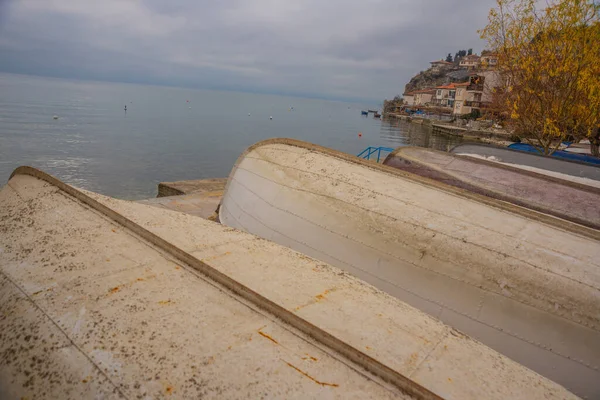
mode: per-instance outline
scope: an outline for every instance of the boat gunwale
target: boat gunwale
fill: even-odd
[[[428,148],[424,148],[417,146],[404,146],[396,149],[387,155],[383,162],[384,164],[389,160],[396,156],[399,156],[404,150],[417,149],[421,149],[458,158],[459,159],[479,164],[506,170],[540,179],[573,187],[573,188],[589,192],[600,195],[600,188],[583,184],[578,182],[568,180],[553,176],[542,174],[534,171],[518,168],[513,166],[484,159],[466,156],[454,153],[446,152]],[[422,161],[403,154],[401,158],[411,159],[409,161],[424,165]],[[449,176],[454,176],[442,170],[437,170]]]
[[[57,178],[45,172],[30,166],[20,166],[13,171],[8,181],[17,175],[27,175],[41,180],[57,188],[72,199],[81,203],[114,222],[122,226],[136,236],[183,264],[198,272],[238,296],[312,338],[318,343],[332,350],[361,368],[393,385],[401,391],[422,400],[444,400],[444,398],[381,361],[377,360],[331,333],[296,314],[288,310],[284,307],[208,264],[118,212],[103,204],[86,193],[61,181]],[[450,326],[445,324],[453,332],[459,332]]]
[[[454,154],[454,150],[459,147],[465,145],[470,145],[483,148],[491,148],[499,150],[505,150],[519,154],[531,155],[545,159],[549,159],[557,161],[562,161],[574,164],[586,166],[600,169],[600,165],[596,164],[593,164],[581,161],[564,158],[552,157],[545,156],[541,154],[519,150],[517,150],[507,147],[499,146],[491,144],[489,145],[479,143],[469,142],[464,143],[460,143],[450,148],[448,152]]]
[[[536,211],[579,224],[594,229],[600,229],[600,222],[595,222],[563,212],[557,211],[538,205],[529,203],[515,195],[510,194],[506,194],[496,189],[489,188],[467,179],[465,175],[457,174],[448,172],[443,169],[433,165],[427,164],[425,160],[422,160],[406,153],[411,149],[420,149],[444,155],[448,155],[453,158],[468,162],[508,171],[538,179],[549,183],[553,183],[562,185],[588,193],[600,196],[600,188],[595,187],[534,172],[527,170],[523,170],[518,168],[481,159],[462,156],[456,154],[439,151],[432,149],[426,149],[413,146],[409,146],[394,150],[384,161],[384,163],[390,162],[395,159],[404,160],[421,167],[432,170],[446,178],[460,181],[466,186],[468,190],[478,191],[486,196],[511,203]],[[393,167],[401,170],[403,169],[399,167]]]
[[[512,213],[553,227],[560,230],[565,230],[600,242],[600,230],[591,228],[568,220],[500,200],[447,184],[425,177],[385,165],[366,160],[347,153],[300,140],[288,138],[271,138],[256,143],[248,147],[237,159],[227,179],[224,191],[226,193],[239,166],[248,154],[260,147],[278,144],[287,145],[304,149],[310,151],[324,154],[338,159],[365,167],[373,170],[409,180],[414,183],[419,184],[473,201],[481,203],[503,211]],[[216,211],[218,216],[222,201]]]

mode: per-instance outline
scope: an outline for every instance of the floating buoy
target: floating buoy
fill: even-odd
[[[191,109],[191,106],[188,108]]]
[[[53,118],[55,120],[57,120],[59,117],[56,115],[54,115]]]
[[[268,118],[271,120],[274,118],[271,116]]]
[[[249,116],[252,114],[248,113],[248,117]]]
[[[362,137],[362,132],[359,132],[358,135],[358,137]]]

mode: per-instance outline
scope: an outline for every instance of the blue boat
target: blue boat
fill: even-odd
[[[368,111],[361,111],[361,115],[368,116]]]
[[[561,150],[557,150],[550,156],[554,157],[574,161],[582,162],[591,164],[600,165],[600,158],[594,157],[590,155],[580,154],[576,153],[572,153],[565,151]],[[529,144],[523,143],[515,143],[508,146],[508,148],[519,151],[527,152],[542,155],[539,150],[535,147]]]

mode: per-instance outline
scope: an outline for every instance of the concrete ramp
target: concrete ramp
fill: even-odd
[[[276,242],[343,269],[417,308],[469,334],[498,351],[545,376],[555,380],[581,396],[600,398],[600,290],[600,232],[543,214],[318,146],[289,139],[275,139],[255,144],[239,158],[229,178],[220,210],[220,222]]]
[[[439,181],[454,186],[519,205],[597,229],[600,229],[600,188],[580,184],[501,164],[420,147],[400,147],[388,155],[384,162],[385,165]]]
[[[194,216],[77,190],[36,169],[18,168],[0,194],[0,399],[186,398],[389,399],[574,399],[570,392],[448,326],[332,266],[257,237]]]

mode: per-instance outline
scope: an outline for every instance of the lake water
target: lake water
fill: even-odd
[[[237,158],[248,146],[266,138],[285,137],[308,141],[355,155],[368,146],[398,147],[404,145],[415,145],[445,150],[460,139],[433,135],[424,127],[397,121],[382,121],[360,115],[360,110],[375,107],[371,105],[270,95],[111,83],[67,80],[6,74],[0,74],[0,181],[4,183],[15,168],[21,165],[35,166],[75,186],[119,198],[134,199],[155,197],[158,182],[227,176]]]

